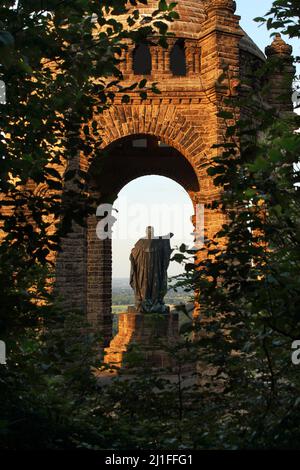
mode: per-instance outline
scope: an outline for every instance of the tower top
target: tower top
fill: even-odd
[[[236,2],[233,0],[205,0],[205,7],[207,12],[213,11],[216,10],[224,10],[229,12],[233,14],[236,10]]]
[[[267,57],[277,56],[285,58],[287,58],[291,57],[293,50],[293,48],[282,39],[281,34],[277,33],[275,36],[273,41],[271,45],[267,46],[265,50]]]

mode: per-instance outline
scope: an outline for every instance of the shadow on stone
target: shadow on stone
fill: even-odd
[[[123,368],[127,369],[142,366],[146,366],[156,368],[169,368],[175,365],[170,350],[180,341],[178,321],[178,314],[173,312],[164,314],[151,313],[151,314],[132,313],[133,308],[129,307],[129,312],[119,314],[118,332],[111,342],[109,347],[105,349],[104,363],[117,368]]]

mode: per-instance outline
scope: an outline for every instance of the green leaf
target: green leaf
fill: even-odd
[[[231,112],[225,111],[221,111],[217,113],[217,116],[223,119],[228,120],[226,119],[231,119],[233,118],[233,114]]]
[[[158,7],[160,11],[164,11],[163,12],[168,10],[168,6],[166,0],[160,0],[159,3]]]
[[[141,80],[139,84],[139,88],[141,89],[145,87],[147,83],[147,79],[142,79],[144,80]]]

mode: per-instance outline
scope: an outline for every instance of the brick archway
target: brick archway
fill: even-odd
[[[103,151],[92,163],[89,168],[88,176],[89,184],[89,190],[99,194],[98,198],[102,201],[110,201],[113,195],[118,193],[125,185],[134,179],[143,176],[154,174],[171,178],[185,188],[193,200],[195,193],[200,194],[200,180],[197,170],[192,159],[188,159],[175,147],[169,144],[159,136],[148,134],[132,134],[116,140],[106,147]]]
[[[99,200],[104,203],[113,201],[124,186],[138,177],[149,175],[155,175],[166,176],[180,184],[189,195],[194,206],[200,193],[200,183],[196,169],[179,151],[151,134],[136,134],[114,140],[105,149],[100,173],[98,172],[97,161],[94,161],[89,169],[90,188],[93,193],[97,192]],[[99,324],[103,327],[106,340],[111,338],[111,303],[112,281],[112,242],[108,239],[103,241],[99,240],[96,234],[96,228],[99,220],[95,215],[88,218],[88,226],[86,238],[86,262],[87,266],[86,287],[86,308],[88,320],[92,323]]]
[[[101,141],[99,147],[106,150],[119,140],[135,135],[149,135],[154,137],[177,150],[191,165],[200,179],[201,172],[204,176],[203,166],[211,157],[211,144],[216,143],[217,135],[217,106],[201,93],[197,93],[198,96],[188,99],[184,98],[185,92],[175,100],[172,95],[168,99],[156,98],[152,95],[144,102],[140,98],[135,100],[135,104],[122,104],[120,99],[116,96],[115,105],[103,114],[94,115],[93,120],[97,123]],[[85,155],[80,154],[80,168],[88,173],[91,163]]]
[[[149,96],[146,102],[137,97],[135,103],[124,104],[117,98],[113,107],[101,115],[94,115],[93,121],[98,123],[101,145],[95,142],[96,152],[94,158],[89,158],[83,154],[79,155],[79,166],[86,175],[89,191],[96,195],[99,202],[112,202],[124,185],[137,177],[152,174],[166,176],[181,184],[190,196],[194,206],[199,203],[207,205],[219,197],[219,190],[207,174],[207,165],[215,153],[211,146],[218,141],[220,129],[216,103],[205,95],[196,91],[189,99],[184,91],[176,97],[170,93],[169,99]],[[96,236],[97,216],[90,216],[87,222],[87,228],[75,227],[73,232],[64,242],[63,251],[60,255],[57,264],[57,283],[66,302],[66,306],[84,311],[90,323],[101,326],[107,343],[111,336],[111,307],[112,255],[111,240],[100,241]],[[210,238],[217,232],[224,220],[221,215],[206,207],[205,212],[205,233]],[[147,148],[142,149],[139,155],[134,155],[129,147],[132,139],[147,139]]]

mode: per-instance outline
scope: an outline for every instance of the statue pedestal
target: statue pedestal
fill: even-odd
[[[133,309],[129,308],[129,313],[122,313],[118,315],[118,332],[111,342],[109,347],[105,349],[105,353],[104,362],[112,367],[128,369],[144,365],[155,368],[163,368],[172,367],[173,363],[171,355],[167,350],[179,341],[178,313],[158,314],[151,314],[131,313]]]

